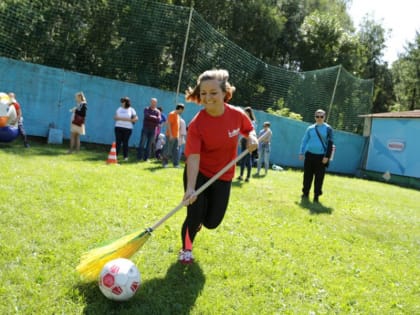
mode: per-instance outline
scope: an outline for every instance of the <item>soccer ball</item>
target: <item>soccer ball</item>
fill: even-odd
[[[104,296],[111,300],[120,301],[125,301],[133,297],[141,283],[141,277],[139,271],[132,261],[124,258],[118,258],[106,263],[100,274],[99,281],[99,287]]]

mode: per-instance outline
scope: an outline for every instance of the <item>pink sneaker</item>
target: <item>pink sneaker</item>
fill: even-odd
[[[179,254],[178,259],[180,263],[185,265],[192,264],[194,260],[194,258],[191,250],[180,250]]]

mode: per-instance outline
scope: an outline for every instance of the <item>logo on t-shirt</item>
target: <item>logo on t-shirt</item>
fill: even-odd
[[[238,135],[239,135],[240,129],[241,128],[238,128],[231,131],[228,131],[228,134],[230,138],[234,137]]]

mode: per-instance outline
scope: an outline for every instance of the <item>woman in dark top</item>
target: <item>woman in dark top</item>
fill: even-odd
[[[87,107],[87,103],[86,98],[82,92],[78,92],[75,94],[75,98],[77,105],[70,111],[72,112],[71,125],[70,148],[68,152],[70,154],[74,152],[78,152],[80,149],[80,135],[85,135],[85,122]],[[83,122],[78,124],[76,116],[82,117]]]

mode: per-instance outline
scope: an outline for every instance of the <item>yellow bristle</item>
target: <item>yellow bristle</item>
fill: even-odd
[[[96,281],[104,265],[111,260],[119,258],[129,258],[135,254],[143,244],[147,241],[151,234],[147,229],[141,232],[138,231],[118,239],[107,245],[93,249],[87,252],[82,256],[79,264],[76,269],[85,281]]]

